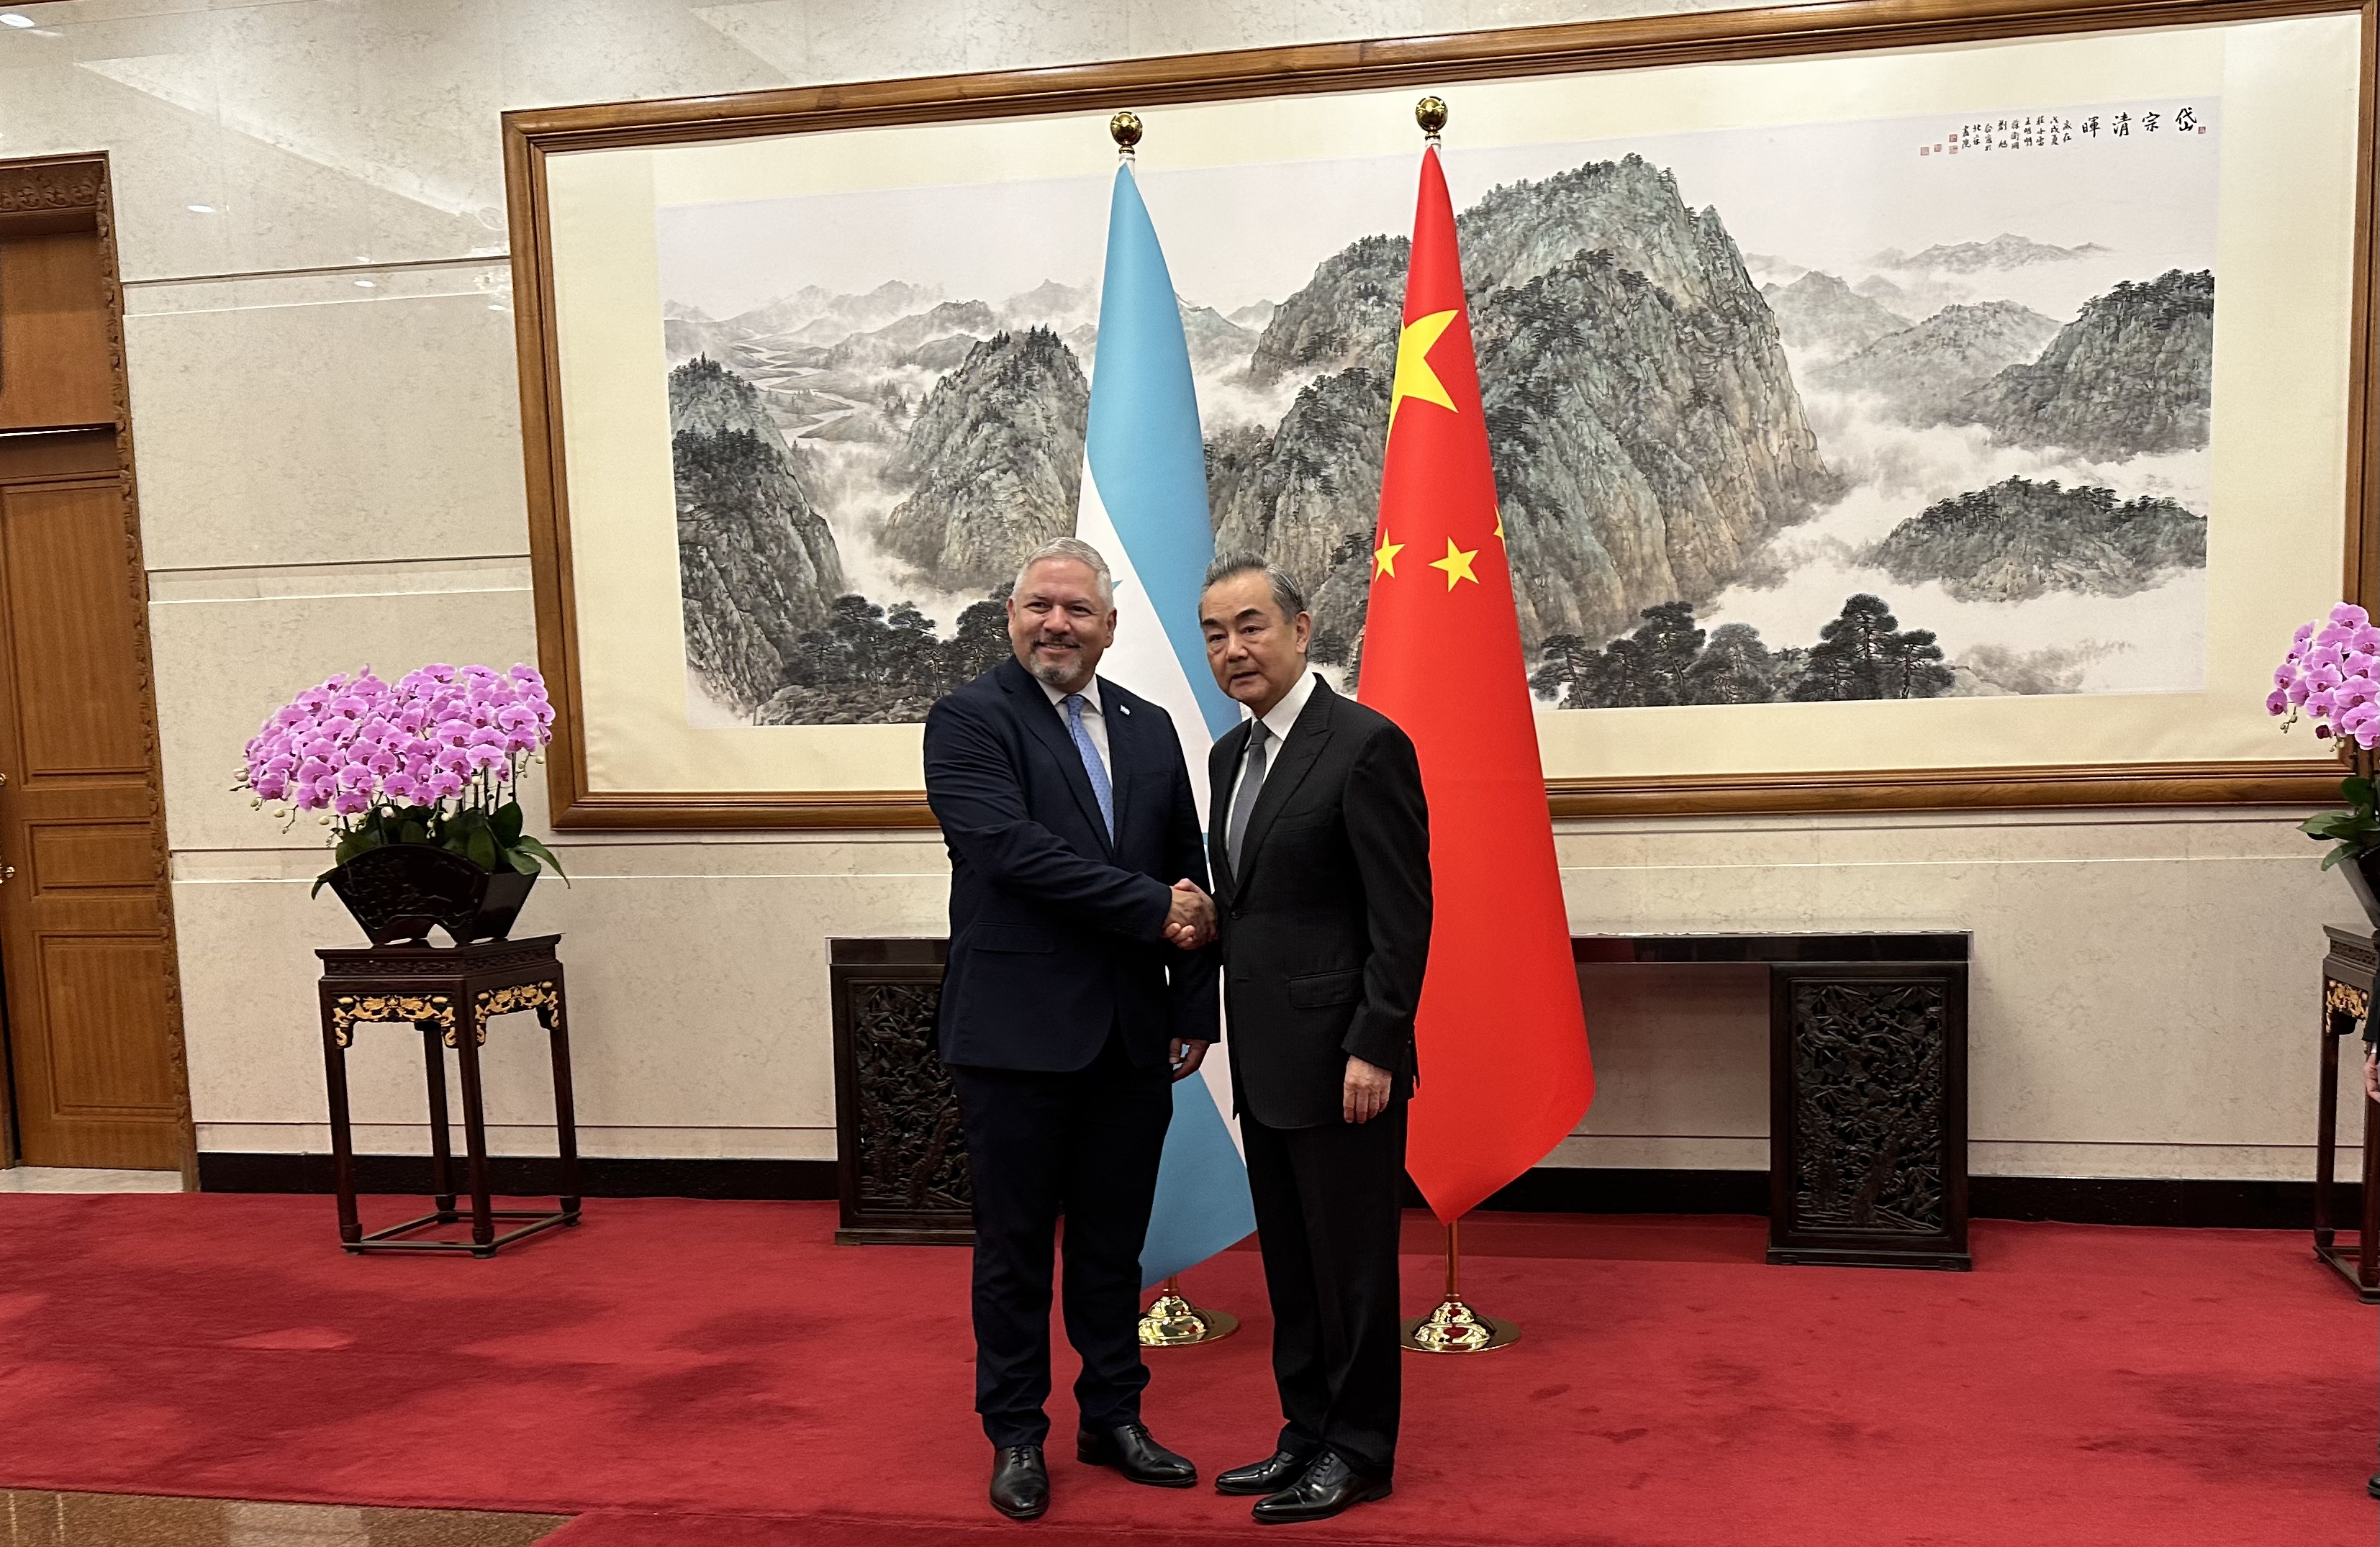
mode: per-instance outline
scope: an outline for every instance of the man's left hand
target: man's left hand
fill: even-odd
[[[1177,1082],[1196,1072],[1202,1063],[1210,1044],[1205,1041],[1176,1038],[1172,1043],[1172,1079]]]
[[[1345,1121],[1358,1124],[1369,1121],[1385,1109],[1392,1092],[1393,1080],[1390,1070],[1351,1055],[1347,1060],[1342,1091],[1342,1115]]]
[[[2368,1052],[2364,1066],[2364,1082],[2368,1097],[2375,1102],[2380,1102],[2380,1045],[2376,1045]]]

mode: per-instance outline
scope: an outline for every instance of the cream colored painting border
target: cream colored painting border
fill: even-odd
[[[2289,628],[2333,602],[2343,529],[2360,18],[2338,15],[2223,26],[1448,86],[1466,147],[1577,140],[2182,95],[2222,99],[2206,688],[2195,694],[1978,698],[1547,712],[1538,720],[1548,779],[2266,759],[2309,751],[2277,737],[2261,705]],[[583,719],[589,792],[919,790],[919,726],[688,728],[654,213],[657,206],[881,187],[1103,175],[1114,163],[1100,113],[851,130],[662,148],[560,152],[547,162]],[[1151,163],[1169,170],[1278,161],[1285,145],[1315,160],[1415,152],[1409,89],[1147,109]]]

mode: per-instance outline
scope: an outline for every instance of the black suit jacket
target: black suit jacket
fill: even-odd
[[[1208,876],[1192,787],[1174,728],[1164,709],[1100,678],[1117,830],[1111,842],[1079,752],[1039,683],[1012,659],[938,701],[928,716],[923,744],[927,791],[952,858],[949,957],[938,1017],[939,1052],[952,1065],[1062,1072],[1088,1066],[1115,1028],[1135,1063],[1146,1068],[1166,1059],[1170,1038],[1216,1039],[1215,965],[1212,949],[1186,954],[1162,942],[1172,881],[1186,876],[1205,887]]]
[[[1414,744],[1392,720],[1318,682],[1261,788],[1245,833],[1244,864],[1234,877],[1224,851],[1226,818],[1252,720],[1223,735],[1210,750],[1212,848],[1238,1108],[1270,1128],[1304,1128],[1342,1121],[1344,1067],[1350,1055],[1395,1071],[1401,1097],[1417,1076],[1412,1028],[1426,966],[1432,915],[1427,804]]]

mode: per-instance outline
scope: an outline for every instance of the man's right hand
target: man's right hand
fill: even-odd
[[[1167,942],[1181,949],[1196,949],[1212,940],[1217,930],[1213,900],[1194,882],[1186,877],[1173,884],[1169,914],[1163,933]]]
[[[2364,1065],[2365,1086],[2369,1098],[2375,1102],[2380,1102],[2380,1046],[2375,1046],[2367,1056]]]

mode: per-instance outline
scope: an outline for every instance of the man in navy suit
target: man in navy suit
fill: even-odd
[[[1079,1354],[1077,1456],[1152,1486],[1191,1487],[1196,1467],[1156,1443],[1140,1420],[1139,1264],[1171,1106],[1170,1082],[1194,1073],[1218,1033],[1212,909],[1198,816],[1179,740],[1165,710],[1094,674],[1117,624],[1108,565],[1090,545],[1061,538],[1030,556],[1006,605],[1014,658],[938,701],[926,720],[926,788],[952,858],[951,944],[939,1018],[939,1047],[958,1093],[976,1200],[972,1312],[977,1342],[977,1408],[994,1450],[990,1503],[1010,1518],[1033,1519],[1048,1508],[1047,1438],[1053,1233],[1063,1215],[1063,1306],[1067,1337]]]

